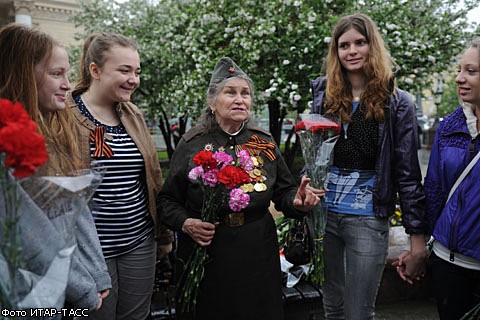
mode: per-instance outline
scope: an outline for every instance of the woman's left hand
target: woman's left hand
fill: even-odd
[[[297,210],[301,211],[306,212],[310,210],[314,207],[320,202],[320,198],[325,195],[325,190],[317,189],[310,186],[309,183],[311,179],[303,176],[299,187],[295,196],[293,204]]]
[[[412,285],[415,280],[421,280],[425,276],[426,268],[426,263],[428,256],[428,251],[425,245],[424,240],[424,236],[419,234],[414,234],[410,236],[411,247],[412,247],[411,251],[403,251],[400,255],[392,264],[396,268],[397,272],[402,279]]]

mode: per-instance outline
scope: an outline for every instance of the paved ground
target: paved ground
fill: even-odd
[[[412,287],[401,281],[393,269],[387,266],[383,277],[377,302],[376,313],[375,320],[439,320],[435,303],[431,294],[427,277],[423,282]],[[321,300],[318,298],[308,302],[285,304],[285,320],[324,320]],[[153,300],[153,310],[151,319],[172,319],[165,310],[165,296],[162,288],[159,292],[155,292]],[[408,245],[403,239],[401,235],[391,238],[390,254],[393,256],[398,255],[398,250],[401,251],[403,246]],[[425,177],[430,151],[423,147],[419,152],[419,161],[421,166],[423,177]],[[173,294],[170,287],[170,296]]]
[[[425,299],[420,300],[400,301],[377,305],[375,320],[439,320],[437,313],[435,304],[433,300]],[[310,305],[302,308],[297,308],[294,310],[286,311],[286,315],[285,320],[324,320],[323,311]]]
[[[438,320],[439,318],[437,313],[436,308],[435,302],[431,299],[421,299],[423,300],[405,301],[398,302],[392,303],[388,303],[377,306],[376,320]]]

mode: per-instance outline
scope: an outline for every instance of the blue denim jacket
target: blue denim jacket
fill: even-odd
[[[425,190],[427,199],[428,225],[429,234],[433,234],[434,238],[453,252],[458,252],[464,255],[480,260],[480,201],[478,191],[480,176],[480,162],[476,164],[460,185],[447,203],[445,203],[451,188],[475,154],[480,150],[480,139],[473,141],[468,129],[465,114],[460,106],[439,124],[432,147],[425,183]],[[469,152],[473,146],[473,153]]]
[[[426,233],[425,198],[423,187],[421,183],[422,177],[418,159],[417,146],[418,141],[416,113],[415,106],[407,92],[396,88],[396,93],[389,99],[388,106],[385,110],[385,121],[379,123],[378,153],[375,166],[376,176],[373,193],[374,210],[377,217],[389,217],[394,211],[396,194],[399,193],[403,222],[407,234],[421,234]],[[323,102],[327,80],[325,76],[311,81],[313,97],[312,113],[324,113]]]

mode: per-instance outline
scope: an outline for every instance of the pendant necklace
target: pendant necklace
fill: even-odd
[[[358,107],[360,103],[360,99],[359,97],[355,97],[352,103],[353,107],[352,114],[351,112],[350,117],[354,114]],[[344,139],[348,139],[347,132],[349,123],[348,122],[343,124],[344,134]]]

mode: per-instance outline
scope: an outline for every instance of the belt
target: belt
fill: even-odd
[[[258,220],[264,217],[268,212],[265,212],[259,215],[250,212],[248,215],[243,212],[236,212],[232,213],[227,213],[223,219],[223,223],[225,226],[232,227],[236,227],[243,226],[244,224]]]

